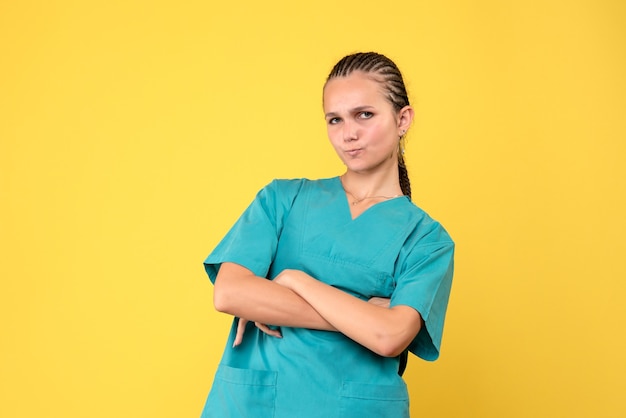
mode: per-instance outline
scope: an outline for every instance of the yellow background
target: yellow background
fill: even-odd
[[[356,50],[376,50],[393,57],[404,72],[418,114],[406,150],[416,202],[444,224],[457,242],[457,265],[441,360],[431,364],[411,358],[407,375],[415,417],[626,417],[625,257],[626,213],[626,3],[620,0],[524,1],[475,0],[374,2],[361,0],[300,2],[208,1],[4,1],[0,10],[0,417],[198,417],[225,341],[229,318],[212,310],[212,290],[200,264],[261,187],[275,177],[324,177],[339,174],[342,168],[327,142],[320,101],[324,77],[338,58]]]

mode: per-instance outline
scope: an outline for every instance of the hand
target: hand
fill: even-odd
[[[281,271],[273,280],[272,278],[272,282],[280,285],[287,288],[291,288],[289,286],[291,276],[293,271],[295,270],[289,270],[288,269]]]
[[[297,293],[300,286],[308,281],[313,280],[317,281],[316,279],[304,272],[300,270],[294,269],[285,269],[278,274],[272,281]]]
[[[388,298],[377,297],[373,297],[368,300],[368,303],[370,303],[374,305],[386,308],[390,308],[390,299]]]
[[[233,347],[240,345],[243,340],[244,335],[246,326],[249,321],[243,318],[239,318],[238,322],[236,335],[233,343]],[[282,334],[281,334],[280,330],[271,329],[268,325],[259,323],[260,322],[255,322],[255,326],[263,332],[267,334],[278,338],[282,338]]]

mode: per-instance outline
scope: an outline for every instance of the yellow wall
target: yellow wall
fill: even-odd
[[[419,116],[409,137],[408,156],[416,202],[444,223],[458,243],[457,268],[441,360],[433,364],[411,359],[407,375],[416,417],[626,417],[625,263],[626,205],[626,3],[620,0],[526,1],[477,0],[372,2],[362,1],[269,2],[141,1],[1,1],[0,5],[0,417],[198,417],[227,334],[228,318],[212,311],[212,290],[200,263],[262,185],[275,177],[320,177],[336,175],[342,169],[326,140],[320,100],[324,76],[341,55],[358,50],[378,50],[395,59],[404,72]]]

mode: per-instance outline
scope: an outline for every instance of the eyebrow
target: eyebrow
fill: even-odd
[[[365,110],[369,110],[374,109],[374,106],[369,105],[365,105],[363,106],[359,106],[349,110],[352,113],[357,113]],[[338,115],[338,114],[334,112],[330,112],[325,114],[326,118],[339,116]]]

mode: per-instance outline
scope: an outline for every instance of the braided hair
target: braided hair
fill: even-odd
[[[345,77],[356,71],[360,71],[366,73],[375,75],[378,82],[384,87],[387,99],[392,105],[394,109],[398,112],[406,106],[410,105],[405,85],[400,71],[394,62],[385,56],[374,52],[361,52],[346,56],[339,61],[333,68],[326,81],[339,77]],[[399,181],[403,194],[411,198],[411,187],[409,178],[403,155],[404,150],[402,146],[398,153],[398,159]],[[404,135],[399,143],[403,144]]]

